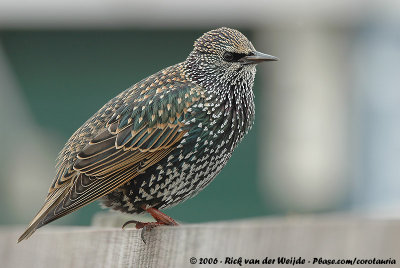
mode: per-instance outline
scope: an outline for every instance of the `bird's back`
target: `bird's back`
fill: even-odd
[[[187,83],[183,62],[166,68],[140,81],[119,94],[108,102],[101,108],[80,127],[73,134],[59,153],[57,166],[67,165],[71,165],[76,161],[78,153],[97,135],[104,129],[111,118],[117,112],[119,108],[124,107],[144,106],[153,105],[153,98],[158,97],[161,91],[160,89],[167,86],[169,90],[177,90],[182,89],[174,85],[178,83]],[[140,118],[132,118],[132,120]]]

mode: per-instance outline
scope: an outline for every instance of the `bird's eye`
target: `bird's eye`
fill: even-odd
[[[234,57],[233,53],[229,52],[225,52],[223,55],[223,59],[228,62],[232,62],[234,58]]]
[[[228,62],[236,62],[238,61],[243,57],[247,55],[242,53],[228,52],[228,51],[223,54],[223,59]]]

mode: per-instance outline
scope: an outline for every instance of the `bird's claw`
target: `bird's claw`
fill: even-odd
[[[141,223],[135,220],[130,220],[126,222],[122,225],[122,229],[123,229],[128,225],[134,223],[136,224]]]
[[[134,220],[130,220],[124,223],[122,227],[123,230],[128,224],[130,224],[134,223],[137,230],[138,229],[142,229],[141,233],[141,237],[143,242],[146,243],[146,241],[144,237],[144,233],[148,231],[151,231],[154,227],[158,226],[163,225],[177,226],[179,224],[170,217],[165,214],[154,208],[148,208],[145,206],[143,206],[142,209],[145,210],[152,215],[152,217],[157,221],[155,222],[142,222]]]
[[[136,229],[142,229],[141,234],[141,238],[144,243],[146,243],[146,240],[144,236],[145,232],[151,231],[154,227],[162,225],[165,225],[165,223],[159,222],[149,222],[145,223],[134,220],[129,220],[122,225],[122,229],[124,229],[127,225],[131,224],[135,224]]]

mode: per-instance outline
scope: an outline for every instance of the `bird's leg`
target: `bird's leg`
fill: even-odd
[[[149,207],[151,208],[145,208],[145,209],[156,221],[162,225],[171,225],[175,226],[179,224],[178,223],[170,217],[157,209],[153,208]]]
[[[124,223],[122,227],[123,229],[129,224],[134,223],[137,230],[138,229],[142,229],[141,236],[142,239],[145,244],[146,242],[144,238],[144,232],[151,231],[154,227],[162,225],[166,225],[177,226],[178,224],[177,222],[167,215],[163,213],[157,209],[149,207],[144,206],[143,204],[142,209],[147,211],[156,221],[157,222],[140,222],[135,220],[131,220]]]
[[[142,222],[134,220],[130,220],[124,223],[122,227],[123,228],[124,228],[129,224],[133,224],[131,223],[137,224],[134,226],[138,229],[141,229],[145,227],[145,226],[154,225],[153,227],[160,225],[170,225],[174,226],[178,225],[178,223],[170,217],[157,209],[143,205],[142,209],[148,212],[156,221],[157,222]]]

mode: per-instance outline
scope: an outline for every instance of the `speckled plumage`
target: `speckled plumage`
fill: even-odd
[[[252,126],[254,119],[254,96],[252,90],[256,69],[256,63],[266,60],[277,60],[274,57],[257,52],[245,36],[236,30],[225,28],[220,28],[206,33],[195,42],[193,50],[184,62],[168,67],[128,88],[106,104],[73,134],[59,155],[56,176],[51,186],[44,205],[19,240],[29,237],[36,229],[101,197],[105,206],[128,213],[140,213],[144,211],[143,206],[161,209],[173,206],[193,196],[210,183],[226,164],[235,148]]]

